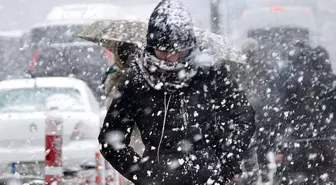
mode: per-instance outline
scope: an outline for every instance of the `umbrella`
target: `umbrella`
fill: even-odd
[[[119,58],[118,47],[122,44],[126,43],[128,44],[132,44],[134,49],[135,50],[131,50],[135,52],[140,52],[141,44],[144,42],[146,34],[146,29],[147,24],[146,22],[125,20],[105,20],[101,21],[97,21],[86,27],[82,30],[74,34],[74,36],[82,39],[96,43],[106,48],[112,52],[115,59],[115,63],[119,69],[123,69],[127,67],[127,61],[123,61]],[[136,53],[133,53],[133,56],[136,56]]]
[[[88,41],[94,42],[112,51],[115,56],[118,56],[117,48],[120,43],[131,43],[136,47],[141,49],[146,40],[147,26],[147,22],[138,21],[130,20],[104,20],[95,22],[74,35],[76,37],[84,39]],[[240,63],[244,63],[241,59],[241,55],[240,51],[231,44],[227,39],[220,35],[197,28],[195,28],[195,33],[202,52],[209,54],[220,59],[224,59],[226,61],[234,61]],[[121,61],[116,61],[117,63]]]
[[[145,39],[147,28],[147,23],[139,21],[121,20],[105,20],[103,21],[97,21],[81,30],[80,32],[74,34],[74,36],[80,38],[93,42],[101,44],[102,46],[112,50],[116,42],[125,42],[137,44],[140,44],[145,41]]]

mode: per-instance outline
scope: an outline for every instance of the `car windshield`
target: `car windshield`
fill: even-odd
[[[313,31],[316,30],[315,18],[312,12],[309,12],[309,9],[301,8],[293,8],[285,7],[283,11],[280,7],[279,10],[275,9],[276,12],[272,12],[268,9],[260,8],[261,9],[249,10],[245,11],[242,16],[238,20],[234,22],[234,30],[240,33],[245,33],[251,29],[265,28],[278,27],[299,27],[306,28]]]
[[[79,91],[75,89],[71,88],[56,88],[48,87],[46,88],[26,88],[18,89],[0,90],[0,112],[22,112],[41,111],[45,111],[49,109],[57,109],[63,111],[84,111],[84,103]]]
[[[56,25],[54,26],[50,26],[34,28],[31,32],[32,36],[32,40],[33,44],[39,45],[43,45],[55,43],[61,43],[80,42],[84,42],[84,40],[77,38],[73,37],[74,33],[81,30],[86,25]]]

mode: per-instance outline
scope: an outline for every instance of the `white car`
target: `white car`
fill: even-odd
[[[45,122],[47,113],[50,109],[57,110],[63,118],[63,167],[67,169],[79,168],[80,164],[95,164],[95,152],[99,151],[99,145],[97,139],[102,121],[103,117],[102,112],[97,101],[89,87],[82,81],[74,78],[62,77],[40,77],[42,78],[8,80],[0,82],[0,160],[1,172],[11,172],[13,163],[15,163],[16,172],[32,175],[41,175],[43,172],[45,156],[44,152],[45,148]]]

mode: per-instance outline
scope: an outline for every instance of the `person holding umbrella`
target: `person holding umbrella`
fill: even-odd
[[[118,87],[104,121],[99,137],[102,156],[121,174],[136,185],[151,185],[158,184],[163,185],[180,184],[186,185],[209,184],[223,184],[231,181],[234,176],[241,173],[240,164],[244,154],[250,144],[250,140],[255,130],[254,111],[246,97],[221,61],[210,57],[200,57],[200,51],[196,38],[190,14],[182,3],[177,0],[162,0],[152,12],[149,22],[145,50],[132,66],[121,75]],[[139,129],[145,148],[143,156],[138,155],[129,144],[132,131],[136,124]]]

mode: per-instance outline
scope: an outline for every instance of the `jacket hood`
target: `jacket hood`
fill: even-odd
[[[151,14],[148,26],[147,39],[147,46],[151,47],[155,49],[166,51],[182,51],[196,47],[196,40],[193,23],[190,13],[180,0],[162,0],[156,7]]]

